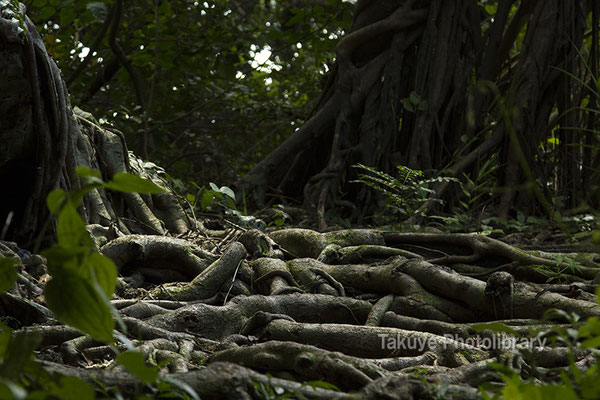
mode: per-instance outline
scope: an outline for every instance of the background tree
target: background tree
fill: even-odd
[[[449,5],[428,1],[357,4],[349,35],[335,47],[350,18],[351,4],[338,1],[315,2],[304,8],[288,2],[154,2],[150,8],[146,2],[49,2],[40,0],[29,3],[35,22],[43,28],[43,39],[64,73],[75,103],[122,131],[133,149],[167,167],[179,189],[191,192],[210,181],[230,182],[248,171],[239,186],[253,195],[256,205],[300,201],[317,216],[321,227],[326,226],[325,212],[362,221],[380,206],[379,196],[369,188],[355,183],[358,171],[351,166],[360,163],[394,175],[395,165],[461,178],[462,186],[446,181],[434,186],[453,210],[466,203],[472,215],[514,215],[516,210],[535,215],[597,202],[598,193],[596,117],[597,21],[596,2],[580,2],[548,4],[535,1],[465,1]]]
[[[229,182],[248,170],[298,127],[318,98],[320,77],[326,72],[326,62],[333,56],[335,44],[351,17],[351,5],[338,0],[303,2],[239,1],[158,1],[54,1],[36,0],[27,2],[30,17],[39,28],[49,52],[62,70],[73,104],[93,114],[102,122],[108,121],[124,133],[131,148],[145,159],[153,159],[182,181],[193,180],[201,186],[209,181]]]
[[[597,2],[545,2],[533,0],[465,1],[434,1],[359,1],[356,6],[352,28],[336,46],[336,62],[315,112],[298,131],[257,165],[243,178],[242,183],[258,191],[257,198],[262,201],[262,193],[271,189],[286,197],[304,196],[304,204],[316,210],[322,228],[326,225],[325,212],[329,210],[364,215],[372,211],[373,195],[368,188],[351,183],[357,175],[350,166],[360,163],[388,172],[399,164],[415,169],[447,173],[476,183],[483,165],[494,159],[492,186],[487,184],[478,205],[494,200],[488,207],[504,217],[516,209],[534,213],[542,206],[549,215],[553,207],[547,199],[552,197],[558,206],[573,207],[597,195],[597,189],[585,191],[581,188],[597,188],[600,178],[597,167],[598,135],[595,115],[597,111]],[[446,196],[452,206],[460,199],[461,192],[456,185]],[[448,182],[436,187],[438,196],[446,190]]]

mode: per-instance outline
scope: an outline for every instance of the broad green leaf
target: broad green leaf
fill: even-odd
[[[25,399],[27,396],[27,391],[22,387],[11,380],[4,378],[0,377],[0,399]]]
[[[64,246],[77,246],[81,245],[93,247],[93,243],[85,227],[85,223],[84,222],[77,212],[74,205],[69,200],[58,215],[57,232],[58,243]]]
[[[213,191],[217,192],[221,192],[220,188],[214,183],[212,182],[210,182],[209,185]]]
[[[113,342],[112,332],[114,324],[109,307],[95,290],[89,281],[77,275],[70,273],[60,273],[54,275],[47,284],[44,293],[48,305],[59,320],[91,336],[95,339],[108,343]]]
[[[541,395],[540,400],[554,399],[557,400],[577,400],[581,398],[569,387],[565,385],[559,385],[553,384],[541,386],[536,386],[532,384],[529,384],[526,391],[522,392],[525,396],[523,398],[528,400],[533,398],[528,396],[530,390],[532,391],[539,390]]]
[[[586,340],[582,342],[581,346],[585,348],[600,348],[600,336],[597,336]]]
[[[0,361],[3,360],[9,344],[12,338],[12,334],[11,336],[12,329],[5,325],[1,323],[0,324]]]
[[[81,274],[80,260],[86,257],[90,250],[89,246],[65,246],[57,244],[50,248],[42,251],[40,254],[47,258],[48,266],[50,274],[53,275],[62,271],[69,271],[72,273]]]
[[[80,189],[70,193],[70,201],[75,207],[79,207],[81,204],[85,195],[93,190],[104,186],[104,182],[101,179],[92,177],[81,178],[87,182],[81,182],[85,185]]]
[[[419,95],[416,91],[411,91],[411,92],[409,95],[410,101],[411,101],[413,105],[418,105],[421,99]]]
[[[497,5],[495,4],[489,4],[485,5],[485,10],[489,15],[493,15],[496,13]]]
[[[22,372],[24,365],[33,357],[33,351],[38,347],[41,342],[42,338],[41,334],[37,333],[29,333],[19,332],[10,342],[4,357],[4,361],[0,367],[0,376],[9,379],[14,379]]]
[[[106,188],[118,191],[126,192],[149,193],[163,193],[166,191],[151,181],[128,173],[118,173],[114,175],[112,180],[105,184]]]
[[[186,195],[186,199],[193,207],[195,204],[196,200],[196,196],[194,194],[188,193]]]
[[[110,298],[114,292],[116,284],[118,272],[116,267],[112,260],[99,253],[95,252],[90,255],[86,261],[86,265],[89,269],[91,274],[93,275],[107,297]]]
[[[108,13],[108,10],[106,6],[103,2],[91,2],[86,5],[86,7],[91,14],[96,18],[103,21],[106,17]]]
[[[75,7],[62,7],[62,8],[60,12],[60,25],[65,26],[67,26],[73,23],[73,22],[77,16],[77,12]]]
[[[233,191],[233,190],[226,186],[224,186],[220,188],[220,192],[226,195],[232,199],[235,200],[235,194]]]
[[[56,8],[51,6],[47,6],[43,8],[42,8],[39,13],[39,14],[35,16],[41,20],[45,20],[49,19],[55,14],[56,10]]]
[[[328,382],[317,380],[319,381],[309,381],[304,383],[304,385],[307,385],[314,388],[320,388],[329,390],[340,391],[340,389],[335,385]]]
[[[579,329],[579,336],[583,337],[594,336],[600,336],[600,319],[597,317],[589,317],[586,321]]]
[[[145,363],[145,358],[143,354],[137,351],[128,351],[120,354],[116,357],[117,361],[144,383],[151,383],[156,381],[158,377],[158,367],[148,367]]]
[[[200,398],[193,388],[188,384],[173,377],[168,375],[161,378],[161,382],[157,382],[157,388],[162,383],[169,384],[176,388],[178,388],[184,391],[194,400],[200,400]]]
[[[46,199],[47,206],[50,211],[54,214],[58,214],[67,197],[66,192],[62,189],[58,189],[51,191],[48,195]]]
[[[4,292],[12,289],[17,279],[18,274],[15,266],[19,264],[20,260],[13,258],[0,258],[0,292]]]
[[[403,106],[406,110],[411,112],[414,111],[414,106],[410,101],[410,99],[406,98],[402,99],[401,101],[403,105]]]
[[[78,378],[71,376],[62,376],[60,379],[60,386],[56,386],[51,390],[50,394],[64,400],[91,400],[95,399],[94,391],[90,384]]]
[[[87,167],[82,166],[78,166],[77,168],[76,166],[76,173],[78,177],[92,177],[101,178],[101,172]]]
[[[208,207],[213,204],[215,192],[211,190],[206,190],[202,192],[201,203],[200,205],[202,210],[204,210]]]

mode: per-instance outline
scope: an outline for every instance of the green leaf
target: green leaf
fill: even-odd
[[[202,210],[206,210],[207,208],[213,204],[214,200],[215,192],[212,190],[204,190],[202,194],[201,201],[200,205]]]
[[[94,252],[88,258],[85,265],[89,268],[90,274],[96,281],[107,297],[110,298],[114,292],[116,284],[118,272],[116,267],[112,260],[100,253]]]
[[[0,398],[5,399],[25,399],[27,396],[27,391],[17,384],[11,380],[0,377]]]
[[[33,332],[29,333],[19,332],[10,342],[4,357],[4,361],[0,367],[0,376],[9,379],[14,379],[21,373],[26,363],[33,357],[33,351],[38,347],[42,340],[41,334]]]
[[[401,100],[402,103],[404,108],[408,111],[413,112],[414,110],[414,106],[410,101],[410,99],[406,98],[405,98]]]
[[[103,2],[91,2],[86,5],[87,10],[96,18],[103,21],[106,17],[108,13],[108,10],[106,6]]]
[[[47,20],[51,18],[55,13],[58,10],[54,7],[50,6],[46,6],[40,10],[38,15],[35,16],[40,20]]]
[[[48,195],[46,199],[46,203],[49,210],[54,214],[58,214],[67,197],[66,192],[62,189],[58,189],[51,191]]]
[[[57,233],[58,243],[66,247],[73,246],[81,246],[79,245],[93,247],[93,243],[86,229],[84,222],[77,212],[74,205],[69,201],[66,202],[58,217],[57,228]]]
[[[5,353],[11,340],[12,340],[12,334],[11,336],[12,329],[5,325],[1,323],[0,324],[0,361],[4,359]]]
[[[79,260],[84,258],[88,254],[90,250],[89,246],[65,246],[57,244],[50,248],[42,251],[41,254],[47,258],[49,271],[51,275],[62,272],[68,271],[72,273],[76,273],[81,275],[80,269]]]
[[[600,348],[600,336],[597,336],[586,340],[581,343],[581,346],[585,348]]]
[[[222,186],[220,189],[220,192],[224,194],[234,200],[235,200],[235,194],[233,191],[233,190],[226,186]]]
[[[105,184],[106,188],[118,191],[126,192],[147,193],[163,193],[166,191],[153,182],[128,173],[116,173],[111,181]]]
[[[93,177],[85,177],[81,179],[84,186],[80,189],[70,193],[70,201],[75,207],[79,207],[81,204],[85,195],[95,189],[101,187],[105,185],[101,179]]]
[[[421,98],[417,92],[412,90],[409,96],[409,97],[412,104],[415,105],[419,104],[421,100]]]
[[[338,391],[339,393],[340,389],[335,385],[324,381],[309,381],[304,383],[304,385],[307,385],[314,388],[320,388],[324,389]]]
[[[187,201],[193,206],[195,206],[196,202],[196,196],[194,194],[188,193],[187,192],[186,196],[185,196]]]
[[[200,398],[193,388],[188,384],[173,377],[169,376],[165,376],[160,379],[163,383],[168,384],[183,391],[194,400],[200,400]],[[161,383],[161,382],[157,382],[157,387]]]
[[[76,166],[76,175],[81,178],[84,177],[92,177],[101,178],[101,172],[87,167],[82,166],[78,166],[77,168]]]
[[[50,394],[64,400],[91,400],[95,399],[94,391],[90,384],[78,378],[71,376],[60,376],[60,386],[55,386],[50,392]]]
[[[61,11],[60,12],[60,25],[62,26],[66,26],[71,25],[77,16],[76,7],[62,7]]]
[[[44,293],[48,306],[58,319],[67,324],[74,327],[98,340],[109,343],[113,342],[112,331],[114,327],[114,322],[111,315],[110,309],[89,281],[75,274],[69,273],[57,273],[47,284]]]
[[[145,365],[145,358],[143,354],[137,351],[128,351],[120,354],[116,357],[117,361],[144,383],[151,383],[156,381],[158,377],[158,367],[149,367]]]
[[[489,15],[493,15],[496,13],[497,5],[495,4],[489,4],[485,5],[485,10]]]
[[[18,274],[15,266],[20,264],[20,260],[15,258],[0,258],[0,292],[4,292],[12,289],[17,279]]]

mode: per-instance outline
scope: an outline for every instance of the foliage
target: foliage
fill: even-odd
[[[261,397],[265,400],[272,400],[287,399],[292,398],[293,394],[289,393],[283,388],[276,386],[260,382],[252,381],[253,385],[256,389]]]
[[[412,112],[416,110],[421,111],[425,111],[428,105],[426,100],[422,99],[416,91],[411,91],[409,97],[401,99],[401,102],[403,106],[407,111]]]
[[[112,308],[109,300],[114,291],[118,272],[113,262],[95,250],[95,246],[86,229],[84,222],[77,212],[85,194],[95,189],[102,188],[126,192],[159,193],[165,191],[152,182],[130,174],[122,173],[115,174],[112,180],[106,183],[101,180],[99,171],[94,171],[84,167],[77,167],[77,173],[84,183],[81,189],[68,193],[61,189],[57,189],[48,194],[47,205],[50,211],[57,216],[57,243],[41,253],[47,258],[49,272],[52,278],[46,286],[44,294],[49,308],[60,320],[76,328],[98,340],[109,343],[113,341],[112,333],[114,322],[111,314]],[[70,300],[77,297],[77,301]]]
[[[63,376],[52,377],[34,360],[33,351],[40,345],[42,338],[40,334],[19,332],[15,334],[9,327],[0,323],[0,399],[48,398],[57,398],[69,400],[86,400],[95,398],[94,391],[89,384],[75,377]]]
[[[198,192],[197,195],[192,197],[188,195],[188,199],[195,200],[191,203],[194,205],[198,205],[196,199],[200,197],[200,201],[199,205],[202,211],[223,211],[227,214],[232,214],[240,216],[242,215],[237,209],[235,204],[236,198],[234,191],[226,186],[219,187],[211,181],[209,184],[209,188],[202,187],[198,188]]]
[[[451,182],[460,182],[457,178],[442,176],[430,178],[425,178],[424,173],[419,170],[414,170],[402,165],[397,166],[398,179],[374,168],[357,163],[354,167],[368,173],[358,173],[358,179],[355,181],[366,185],[385,195],[387,200],[386,206],[390,208],[397,214],[404,217],[417,216],[426,216],[427,210],[420,207],[427,202],[443,204],[443,200],[430,197],[435,191],[429,187],[434,183]]]
[[[267,400],[273,400],[297,398],[304,398],[301,392],[290,392],[283,388],[272,384],[255,381],[251,382],[258,392],[262,399]],[[314,389],[319,388],[328,390],[341,391],[336,385],[323,381],[312,381],[304,382],[302,386],[308,386]],[[267,376],[271,376],[268,373]]]
[[[268,225],[278,229],[284,228],[285,223],[291,219],[290,215],[284,211],[284,207],[280,204],[275,204],[271,209],[274,214],[274,218],[272,220]]]
[[[96,251],[93,243],[77,210],[85,194],[95,189],[107,189],[125,192],[150,193],[163,193],[163,189],[152,182],[127,173],[118,173],[108,182],[101,181],[99,172],[83,167],[77,167],[77,173],[83,183],[81,189],[68,193],[61,189],[54,190],[47,196],[47,205],[51,212],[57,216],[57,243],[41,253],[47,257],[49,271],[52,277],[45,287],[44,294],[48,306],[57,318],[98,340],[113,344],[113,315],[118,316],[109,300],[116,286],[117,271],[113,262]],[[86,382],[74,377],[60,375],[58,379],[51,379],[49,375],[33,358],[33,352],[41,342],[41,337],[38,333],[13,332],[10,328],[0,323],[0,399],[16,399],[40,396],[67,399],[96,399],[94,389]],[[158,366],[146,367],[144,355],[135,351],[128,351],[118,355],[117,360],[158,396],[177,396],[181,398],[199,399],[196,393],[184,383],[159,377]],[[10,290],[16,282],[19,260],[0,258],[0,273],[2,277],[0,291]]]
[[[57,61],[68,84],[73,104],[90,112],[103,122],[109,121],[126,135],[128,143],[136,153],[160,163],[176,176],[201,182],[216,181],[231,181],[249,168],[295,130],[309,113],[318,98],[327,69],[327,63],[334,58],[336,41],[350,25],[352,4],[341,0],[328,0],[323,2],[277,1],[244,2],[237,0],[207,1],[178,0],[170,1],[122,1],[121,14],[115,15],[117,1],[31,0],[28,5],[28,15],[39,29],[50,55]],[[116,55],[115,42],[132,64],[128,70]],[[117,17],[119,23],[113,28],[111,24]]]
[[[532,333],[535,337],[550,336],[554,343],[558,342],[569,348],[570,364],[569,368],[560,372],[560,377],[556,382],[540,384],[536,379],[523,379],[518,371],[508,366],[501,364],[492,364],[505,384],[500,391],[486,385],[480,386],[480,391],[484,399],[497,399],[502,398],[506,400],[537,399],[575,400],[582,399],[596,399],[600,397],[600,348],[600,319],[596,317],[591,317],[581,322],[578,315],[560,310],[548,310],[545,317],[552,320],[557,318],[568,321],[572,325],[566,328],[561,326],[546,330],[542,330]],[[596,356],[596,362],[583,373],[575,363],[574,354],[581,349],[591,350]],[[483,324],[476,330],[489,329],[495,332],[503,332],[518,336],[518,334],[510,328],[501,324]],[[600,288],[596,292],[597,300],[600,304]],[[495,392],[491,398],[489,394]],[[535,369],[535,365],[531,366]]]

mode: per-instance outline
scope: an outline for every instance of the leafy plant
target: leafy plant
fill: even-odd
[[[283,228],[286,222],[290,220],[291,219],[290,215],[283,210],[283,206],[281,204],[277,204],[272,207],[272,210],[275,215],[275,216],[269,224],[269,226],[273,226],[277,229]]]
[[[226,214],[240,216],[242,215],[237,209],[235,204],[236,198],[235,194],[232,189],[226,186],[219,187],[214,183],[210,181],[209,188],[201,188],[199,192],[200,194],[200,206],[203,211],[209,210],[214,211],[219,208],[223,209]]]
[[[288,392],[283,388],[275,386],[261,382],[253,381],[252,383],[258,392],[262,399],[267,400],[275,400],[292,398],[293,394]]]
[[[161,193],[165,191],[152,182],[127,173],[116,173],[111,181],[105,183],[100,177],[100,172],[83,167],[77,167],[77,173],[83,184],[81,189],[68,193],[61,189],[54,190],[47,196],[47,205],[50,211],[57,216],[56,231],[58,242],[41,253],[47,258],[49,272],[52,278],[45,287],[44,295],[49,308],[59,320],[78,329],[96,339],[109,343],[113,342],[112,332],[114,325],[110,300],[115,288],[117,276],[117,269],[112,261],[95,250],[94,243],[86,229],[84,222],[77,212],[85,194],[95,189],[103,188],[126,192],[151,193]]]
[[[402,165],[397,166],[398,178],[394,177],[376,169],[362,164],[356,164],[353,166],[365,172],[358,174],[358,179],[354,181],[368,186],[385,195],[387,200],[385,205],[390,208],[396,213],[404,217],[417,216],[426,216],[427,209],[422,209],[419,207],[428,201],[436,203],[443,204],[443,200],[431,197],[435,192],[430,188],[430,184],[446,182],[459,182],[457,178],[441,176],[430,178],[426,178],[423,172],[419,170],[414,170]]]
[[[421,96],[414,90],[410,93],[409,97],[401,99],[401,103],[406,110],[411,112],[418,111],[425,111],[428,106],[427,101],[421,98]]]
[[[458,182],[463,195],[458,200],[458,205],[452,208],[452,216],[443,216],[439,215],[431,216],[430,218],[441,222],[444,229],[452,232],[470,230],[482,230],[492,232],[493,228],[487,224],[482,224],[481,215],[496,185],[496,172],[499,168],[498,157],[498,153],[494,153],[478,170],[474,179],[463,173],[462,180]]]
[[[113,313],[117,315],[109,300],[115,288],[117,271],[113,262],[96,251],[83,221],[76,210],[81,203],[85,194],[92,190],[105,188],[123,192],[160,193],[165,191],[152,182],[127,173],[115,174],[112,180],[105,182],[100,179],[100,172],[79,166],[77,173],[83,183],[81,189],[68,193],[61,189],[51,192],[47,198],[47,205],[51,212],[57,216],[57,243],[43,252],[48,261],[48,268],[52,278],[47,284],[44,293],[48,307],[63,322],[78,329],[96,339],[109,343],[113,342]],[[95,399],[96,395],[91,385],[77,377],[60,376],[53,380],[33,358],[33,352],[41,342],[41,336],[36,333],[15,332],[0,322],[0,399],[40,398],[53,397],[64,399]],[[117,361],[144,383],[158,397],[198,399],[197,395],[187,384],[171,379],[158,376],[158,366],[146,366],[143,354],[136,351],[128,351],[117,356]],[[18,259],[0,258],[0,291],[10,290],[16,283]]]
[[[328,0],[317,5],[293,7],[296,2],[261,1],[241,4],[233,0],[176,2],[131,0],[122,2],[120,13],[110,12],[116,2],[88,0],[68,1],[31,0],[27,2],[29,16],[38,28],[50,55],[58,64],[68,85],[72,103],[96,115],[100,121],[109,121],[126,136],[129,148],[141,155],[146,146],[150,159],[155,160],[180,178],[208,182],[214,180],[232,181],[250,168],[293,132],[315,105],[330,66],[326,63],[334,57],[338,39],[351,24],[353,3],[341,0]],[[101,72],[110,68],[114,52],[108,39],[114,18],[119,18],[117,38],[132,64],[128,72],[123,67],[106,74]],[[95,82],[102,82],[98,89],[91,89]],[[136,89],[135,79],[142,82]]]
[[[548,310],[545,316],[547,318],[560,318],[569,322],[571,326],[566,328],[561,326],[545,331],[532,332],[537,336],[550,335],[554,343],[558,342],[569,348],[570,366],[565,370],[560,372],[560,380],[555,383],[540,384],[532,379],[523,379],[518,371],[503,364],[492,364],[505,384],[500,391],[490,395],[485,389],[492,389],[484,385],[479,388],[484,399],[551,399],[564,400],[595,399],[600,398],[600,366],[598,357],[593,365],[584,372],[579,369],[575,363],[574,354],[578,351],[584,349],[591,350],[597,357],[600,353],[600,319],[596,317],[591,317],[582,322],[577,314],[558,310]],[[490,324],[482,324],[481,328],[488,329],[498,332],[507,332],[504,327],[495,327]],[[598,302],[600,303],[600,288],[596,293]]]

